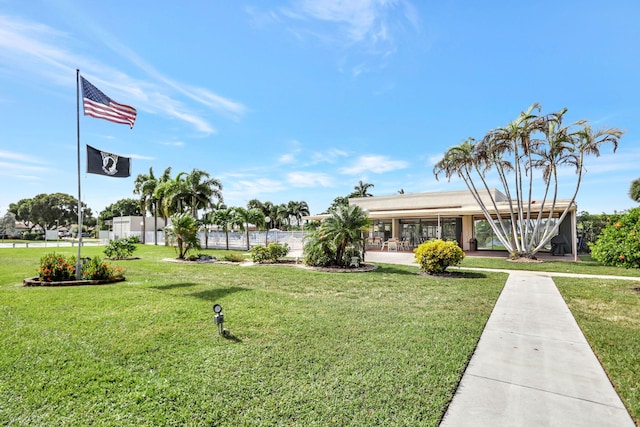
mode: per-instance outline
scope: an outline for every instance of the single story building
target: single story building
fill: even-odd
[[[122,216],[120,217],[113,217],[111,224],[111,234],[110,238],[114,239],[127,238],[133,236],[138,236],[142,241],[149,242],[153,242],[154,236],[155,217],[144,217],[144,222],[146,234],[145,238],[142,237],[143,221],[143,216]],[[159,217],[157,219],[157,229],[162,231],[165,225],[163,218]],[[162,234],[158,233],[159,237]]]
[[[457,241],[464,251],[479,250],[505,250],[493,232],[473,194],[469,190],[417,193],[374,197],[350,198],[348,204],[357,206],[367,211],[373,225],[368,234],[369,243],[380,245],[390,239],[400,242],[401,246],[407,249],[413,248],[425,241],[436,238]],[[564,210],[568,208],[568,213],[559,228],[558,234],[564,243],[565,253],[577,255],[576,220],[576,205],[569,200],[556,200],[551,219],[556,222]],[[495,200],[497,209],[503,219],[510,213],[508,197],[496,189],[479,191],[480,198],[492,214],[496,214],[491,198]],[[543,210],[543,221],[548,220],[551,209],[551,201],[547,200]],[[320,220],[327,215],[319,215],[304,218]],[[533,200],[532,207],[537,207],[541,201]],[[537,215],[539,208],[532,210],[532,215]]]

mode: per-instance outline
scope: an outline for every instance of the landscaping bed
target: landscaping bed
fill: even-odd
[[[37,277],[30,278],[23,279],[23,286],[72,286],[95,285],[99,285],[108,284],[125,281],[124,277],[120,278],[116,278],[107,280],[77,280],[55,281],[42,281]]]

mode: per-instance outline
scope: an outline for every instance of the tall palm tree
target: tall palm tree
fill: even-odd
[[[287,206],[291,216],[296,219],[296,225],[300,226],[303,215],[304,216],[310,215],[308,204],[304,201],[290,201]]]
[[[182,173],[178,175],[184,175],[184,185],[181,190],[184,201],[186,206],[190,207],[192,216],[197,219],[198,210],[207,208],[211,206],[214,198],[223,201],[223,197],[221,192],[223,187],[219,180],[211,177],[209,173],[205,171],[194,168],[190,174]]]
[[[179,175],[174,178],[169,178],[165,181],[160,182],[156,189],[155,195],[161,202],[159,205],[163,215],[166,219],[176,213],[181,213],[185,210],[182,196],[184,184],[182,175]]]
[[[600,156],[600,146],[606,143],[612,143],[615,151],[623,132],[615,128],[593,131],[586,121],[582,120],[565,127],[562,122],[566,109],[543,116],[534,115],[532,110],[539,109],[539,104],[534,104],[507,126],[489,131],[481,141],[477,142],[471,138],[457,146],[450,148],[434,168],[436,178],[443,174],[450,179],[453,175],[462,178],[477,202],[496,236],[509,251],[511,256],[531,258],[554,236],[573,203],[580,187],[584,165],[584,156],[589,155]],[[558,172],[559,167],[574,167],[577,175],[575,190],[569,204],[561,213],[555,213],[559,185]],[[487,183],[487,174],[492,171],[496,171],[509,205],[509,218],[502,218],[494,197]],[[544,183],[542,203],[537,203],[537,215],[534,211],[533,189],[535,173],[540,174]],[[490,200],[491,210],[481,198],[476,184],[483,186]],[[549,198],[551,203],[549,218],[543,218],[542,214]]]
[[[374,184],[369,183],[365,183],[361,180],[359,180],[358,185],[354,186],[355,191],[350,194],[349,197],[372,197],[373,195],[368,192],[369,189],[374,187]]]
[[[252,224],[257,225],[261,225],[264,221],[264,215],[261,209],[255,208],[247,209],[240,207],[233,208],[234,216],[233,221],[233,225],[237,225],[240,229],[246,233],[246,240],[247,250],[250,250],[249,231],[249,225]]]
[[[165,169],[163,175],[158,180],[158,182],[154,191],[154,197],[156,200],[157,209],[159,209],[164,221],[165,225],[168,224],[168,218],[175,213],[179,213],[182,211],[178,209],[175,196],[178,192],[180,187],[180,183],[171,177],[171,166]],[[168,245],[167,235],[165,232],[165,246]]]
[[[228,234],[230,225],[233,225],[234,219],[234,208],[226,208],[224,209],[219,209],[213,212],[213,217],[212,219],[213,223],[221,228],[225,231],[226,241],[226,250],[229,250],[229,236]]]
[[[153,190],[155,186],[156,179],[154,175],[152,167],[150,167],[149,174],[139,174],[134,181],[134,188],[133,193],[140,196],[140,206],[143,218],[142,225],[142,242],[144,245],[146,238],[146,215],[147,211],[150,207],[150,200],[153,196]]]
[[[263,211],[264,213],[264,205],[260,200],[256,199],[252,199],[247,202],[247,209],[257,208]]]
[[[273,206],[272,210],[274,223],[277,224],[277,228],[282,229],[286,229],[285,224],[290,224],[290,213],[288,208],[286,204],[283,203],[278,205]]]
[[[164,171],[162,175],[155,181],[155,185],[153,187],[153,192],[152,196],[153,202],[154,228],[154,244],[157,245],[158,216],[159,209],[162,210],[162,206],[163,200],[161,192],[158,191],[158,188],[171,179],[171,167],[167,167]],[[164,224],[167,225],[167,217],[163,216]]]

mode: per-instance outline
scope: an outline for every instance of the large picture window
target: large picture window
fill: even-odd
[[[485,218],[474,218],[474,236],[477,241],[477,246],[478,250],[506,250],[506,249],[496,236],[489,223]],[[538,234],[538,241],[541,236],[547,221],[551,221],[550,227],[552,226],[557,222],[557,218],[550,219],[544,219],[540,227]],[[550,250],[550,243],[546,244],[543,249],[546,251]],[[509,220],[504,220],[505,224],[510,227],[511,221]],[[529,228],[533,231],[533,226]]]

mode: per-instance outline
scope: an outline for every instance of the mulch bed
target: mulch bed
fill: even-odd
[[[58,281],[40,281],[38,277],[34,277],[32,278],[28,278],[23,280],[23,286],[45,286],[50,287],[73,286],[95,285],[99,285],[110,284],[124,281],[126,280],[124,277],[120,278],[105,280],[80,280]]]
[[[194,260],[171,258],[167,258],[162,261],[186,264],[219,263],[240,265],[245,267],[258,266],[272,266],[295,267],[324,272],[341,273],[351,273],[368,272],[376,270],[378,266],[374,264],[362,264],[358,267],[316,267],[308,266],[298,260],[288,259],[280,260],[275,263],[266,263],[240,262],[242,263],[223,261],[214,259],[208,260],[202,260],[198,259]]]

